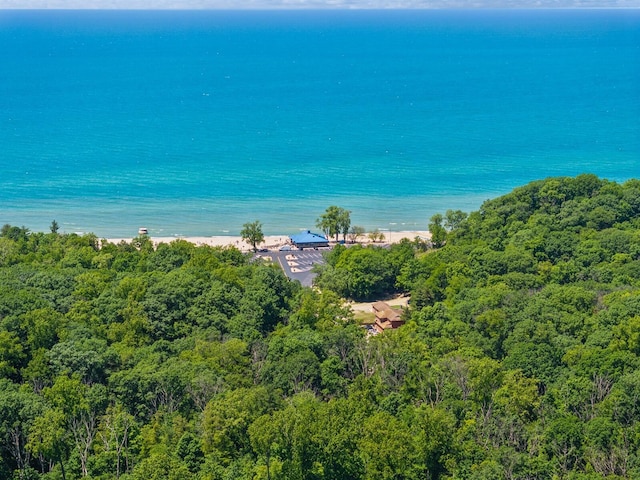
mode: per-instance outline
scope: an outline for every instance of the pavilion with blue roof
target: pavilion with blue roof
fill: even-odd
[[[305,248],[309,248],[328,247],[329,243],[328,239],[324,236],[316,233],[313,233],[308,230],[299,234],[291,235],[289,238],[292,244],[301,250]]]

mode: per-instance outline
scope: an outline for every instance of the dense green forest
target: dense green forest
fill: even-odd
[[[0,478],[13,479],[370,479],[565,479],[640,478],[640,180],[617,183],[585,175],[534,182],[483,204],[480,210],[442,224],[437,248],[418,239],[389,247],[336,246],[319,269],[316,290],[289,281],[276,266],[256,261],[233,248],[198,247],[180,240],[154,248],[149,239],[139,237],[130,243],[110,244],[91,236],[29,232],[26,228],[4,225],[0,235]],[[398,293],[412,294],[404,327],[367,337],[343,299],[372,300]]]

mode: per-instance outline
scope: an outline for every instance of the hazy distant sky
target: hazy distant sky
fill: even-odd
[[[0,9],[164,9],[257,9],[342,8],[356,9],[361,8],[640,8],[640,0],[0,0]]]

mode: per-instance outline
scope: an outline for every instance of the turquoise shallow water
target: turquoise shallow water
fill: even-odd
[[[244,222],[260,219],[266,233],[293,233],[312,226],[327,206],[335,204],[352,210],[352,222],[370,229],[426,229],[430,215],[451,208],[476,210],[482,202],[534,179],[590,172],[620,182],[640,174],[640,11],[475,11],[313,12],[0,12],[0,221],[45,231],[54,218],[66,232],[94,232],[101,236],[131,236],[143,225],[154,235],[204,235],[237,234]]]

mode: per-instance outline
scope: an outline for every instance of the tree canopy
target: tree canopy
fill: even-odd
[[[342,240],[346,240],[346,236],[349,232],[351,224],[350,214],[351,212],[341,207],[333,206],[329,206],[326,210],[316,221],[316,226],[324,232],[327,237],[334,236],[337,242],[340,234],[344,235]]]
[[[253,222],[245,223],[240,233],[242,239],[251,244],[254,251],[257,251],[257,245],[264,241],[264,235],[262,229],[262,224],[257,220]]]

